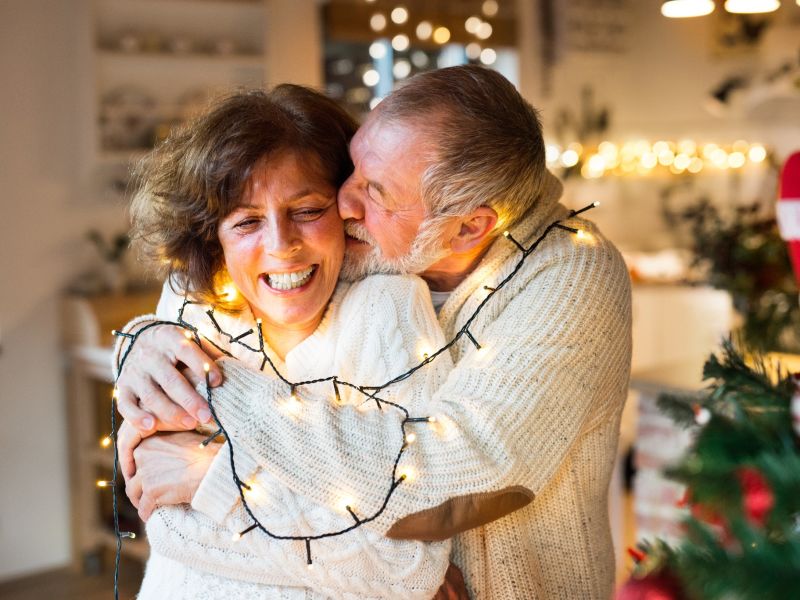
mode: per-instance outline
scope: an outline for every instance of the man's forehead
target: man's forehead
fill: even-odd
[[[371,113],[351,142],[350,151],[354,159],[372,162],[400,159],[413,162],[422,154],[417,152],[427,146],[425,132],[421,131],[420,125],[410,120],[401,120],[397,119],[387,120]]]

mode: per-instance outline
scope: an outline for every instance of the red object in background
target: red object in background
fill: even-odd
[[[753,467],[743,467],[736,472],[742,489],[744,511],[749,523],[763,527],[774,504],[774,496],[767,480],[759,470]]]
[[[683,600],[685,596],[677,579],[670,572],[662,571],[639,578],[631,578],[618,590],[615,596],[615,600]]]
[[[800,287],[800,152],[795,152],[786,161],[781,172],[779,194],[777,209],[777,216],[782,238],[786,241],[796,280]]]

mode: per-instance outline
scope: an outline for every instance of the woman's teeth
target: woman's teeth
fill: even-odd
[[[300,287],[308,282],[315,268],[314,265],[304,270],[290,273],[283,273],[267,274],[268,284],[271,287],[278,290],[288,290]]]

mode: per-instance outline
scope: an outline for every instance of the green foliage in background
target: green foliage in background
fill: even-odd
[[[771,377],[760,357],[746,363],[743,353],[731,342],[726,342],[719,357],[712,356],[705,365],[704,378],[713,382],[703,395],[690,397],[662,396],[658,405],[678,423],[697,430],[692,445],[680,463],[669,469],[667,475],[687,486],[687,503],[691,514],[687,517],[685,538],[676,548],[659,541],[641,545],[645,555],[634,572],[634,580],[656,582],[665,575],[677,582],[683,593],[667,597],[709,600],[783,600],[800,597],[800,443],[792,425],[790,402],[797,385],[790,376],[780,373]]]
[[[731,293],[736,310],[744,318],[740,334],[748,346],[761,351],[800,352],[800,308],[797,288],[785,242],[781,239],[776,221],[773,217],[766,217],[762,202],[736,208],[730,216],[724,216],[706,197],[682,211],[664,214],[672,226],[688,226],[691,232],[691,249],[694,255],[693,265],[706,268],[708,284]]]

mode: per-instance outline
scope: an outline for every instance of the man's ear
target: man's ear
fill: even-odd
[[[450,241],[450,247],[454,253],[465,253],[471,251],[482,243],[497,224],[498,216],[495,210],[487,206],[480,206],[462,220],[460,228],[458,232]]]

